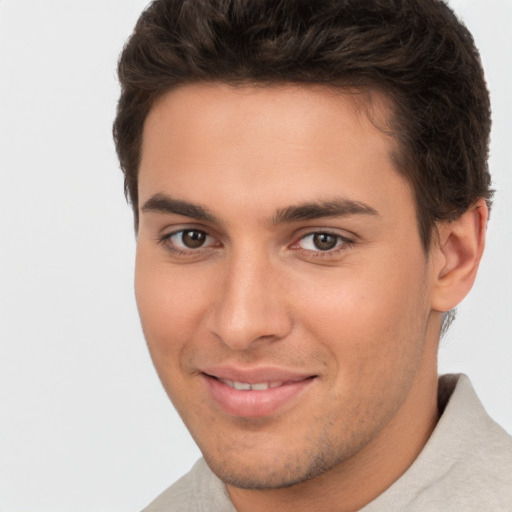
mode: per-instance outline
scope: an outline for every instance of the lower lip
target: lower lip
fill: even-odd
[[[275,388],[270,388],[266,390],[237,390],[212,377],[203,374],[202,376],[207,386],[210,395],[216,404],[226,413],[233,416],[252,418],[267,416],[281,409],[294,403],[300,394],[302,394],[313,382],[315,378],[309,378],[299,381],[286,383]]]

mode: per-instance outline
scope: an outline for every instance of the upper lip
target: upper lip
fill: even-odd
[[[313,373],[309,373],[283,368],[269,366],[265,367],[239,367],[227,365],[223,366],[213,366],[201,369],[201,372],[209,376],[214,377],[220,380],[227,380],[253,384],[267,382],[296,382],[317,376]]]

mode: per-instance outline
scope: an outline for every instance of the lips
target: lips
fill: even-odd
[[[242,369],[230,367],[205,368],[200,374],[206,386],[207,391],[215,406],[219,408],[225,413],[232,416],[251,418],[262,417],[271,415],[294,405],[308,388],[313,385],[316,375],[304,374],[277,368],[264,368]]]

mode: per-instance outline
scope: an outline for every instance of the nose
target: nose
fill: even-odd
[[[221,283],[210,311],[208,325],[210,331],[226,345],[234,350],[245,350],[263,343],[276,341],[287,336],[292,327],[293,321],[287,306],[286,293],[283,280],[268,258],[246,253],[232,256],[226,264],[222,272]]]

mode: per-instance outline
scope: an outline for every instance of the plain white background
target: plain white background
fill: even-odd
[[[152,367],[140,329],[133,294],[134,237],[130,210],[124,201],[121,176],[111,140],[111,128],[118,91],[115,73],[116,59],[146,0],[0,0],[0,510],[4,512],[82,512],[137,511],[190,467],[199,454],[163,392]],[[459,310],[458,317],[440,351],[440,372],[468,372],[489,412],[512,433],[512,159],[510,150],[512,122],[512,73],[510,63],[512,44],[512,0],[452,0],[452,4],[472,30],[482,54],[492,96],[494,115],[491,162],[497,196],[488,234],[488,248],[476,286]]]

